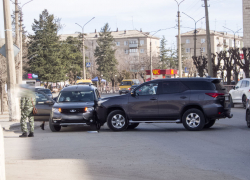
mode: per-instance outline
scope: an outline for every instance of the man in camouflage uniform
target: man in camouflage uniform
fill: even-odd
[[[33,109],[33,105],[37,104],[36,103],[36,99],[35,98],[30,96],[25,96],[27,97],[21,97],[21,119],[20,124],[21,122],[21,127],[23,134],[18,137],[34,137],[34,122]],[[29,120],[30,128],[30,132],[28,136],[28,132],[26,120],[28,118]]]

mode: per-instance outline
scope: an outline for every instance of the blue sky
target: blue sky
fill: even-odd
[[[113,32],[117,28],[120,30],[129,30],[142,28],[143,31],[149,32],[176,26],[177,22],[177,3],[173,0],[114,0],[91,0],[87,1],[79,0],[34,0],[23,7],[24,17],[24,23],[29,34],[32,33],[31,26],[35,19],[38,19],[40,13],[45,9],[46,9],[52,14],[62,19],[61,22],[66,26],[58,34],[70,34],[80,30],[79,26],[75,25],[75,23],[84,24],[93,17],[96,18],[85,27],[85,33],[93,32],[96,28],[98,32],[102,28],[104,24],[108,22]],[[221,26],[226,26],[231,29],[236,30],[243,27],[242,12],[242,0],[209,0],[209,10],[210,30],[224,31],[226,30]],[[205,16],[205,9],[201,6],[205,3],[200,0],[185,0],[180,6],[180,12],[184,12],[197,20]],[[156,36],[161,37],[164,35],[168,41],[168,46],[176,44],[177,29],[171,29],[169,30],[161,31],[156,34]],[[181,13],[181,32],[191,31],[194,26],[194,21]],[[2,38],[4,34],[3,7],[3,1],[0,0],[0,29]],[[205,28],[205,19],[197,24],[198,28],[202,27]],[[22,5],[30,0],[19,0]],[[11,5],[11,9],[14,10],[14,5]],[[243,35],[241,30],[239,35]],[[176,0],[180,2],[182,0]]]

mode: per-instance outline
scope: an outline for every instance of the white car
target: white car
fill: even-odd
[[[234,104],[243,104],[243,107],[246,108],[246,101],[248,96],[249,98],[250,94],[250,78],[247,78],[240,80],[233,89],[229,91],[230,97],[231,107],[234,107]]]

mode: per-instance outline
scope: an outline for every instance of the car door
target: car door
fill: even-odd
[[[36,107],[38,111],[38,112],[35,116],[35,120],[38,121],[48,121],[49,119],[50,114],[53,106],[53,100],[51,99],[45,94],[41,92],[37,91],[36,93],[35,91],[36,101]]]
[[[134,95],[127,95],[129,96],[128,105],[128,111],[129,117],[133,120],[155,120],[159,118],[158,113],[158,82],[150,82],[152,83],[148,83],[144,84],[138,88],[134,91]]]
[[[241,103],[242,101],[242,96],[243,96],[247,81],[245,80],[243,80],[241,84],[240,88],[237,89],[237,98]]]
[[[173,120],[179,118],[179,115],[181,110],[185,105],[189,103],[190,95],[187,87],[179,81],[164,81],[159,84],[160,89],[158,102],[159,110],[159,116],[161,119],[168,120]]]

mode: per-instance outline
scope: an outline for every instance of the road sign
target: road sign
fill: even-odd
[[[5,58],[6,56],[6,49],[4,44],[0,50],[0,52]],[[14,48],[14,57],[17,55],[20,50],[15,44],[13,44]]]
[[[188,73],[188,69],[189,68],[185,67],[185,73]]]
[[[88,61],[86,64],[86,67],[90,67],[91,65],[90,61],[89,63]]]
[[[244,54],[240,54],[240,58],[243,59],[244,59]]]

